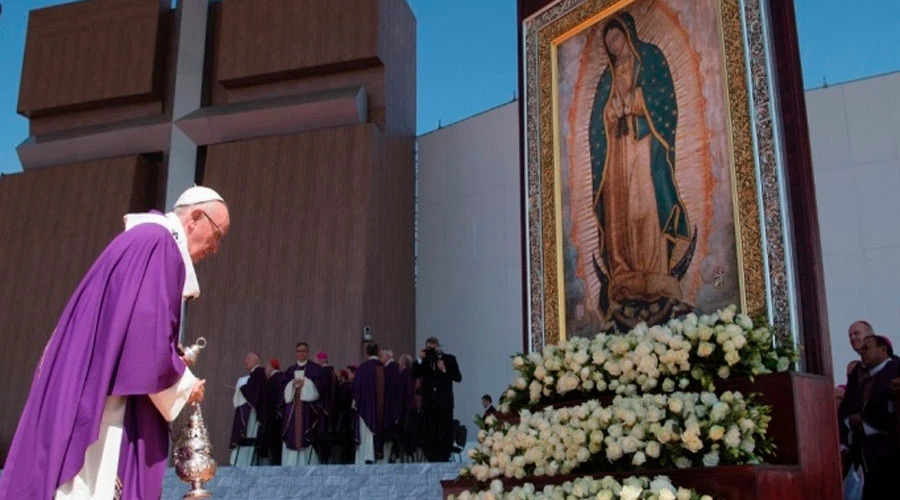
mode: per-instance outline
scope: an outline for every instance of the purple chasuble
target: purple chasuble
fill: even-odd
[[[168,455],[168,424],[147,396],[177,384],[186,367],[176,353],[185,273],[184,261],[170,230],[160,224],[140,224],[115,238],[94,263],[71,297],[37,367],[29,394],[0,481],[0,499],[52,499],[58,487],[72,480],[83,467],[86,449],[98,439],[102,413],[108,396],[127,396],[118,472],[125,499],[156,499],[160,496]]]
[[[286,370],[283,378],[280,402],[283,411],[282,434],[285,445],[291,450],[299,450],[310,445],[319,420],[322,415],[322,408],[319,401],[311,402],[299,402],[299,391],[295,392],[295,401],[289,404],[284,402],[284,388],[293,382],[295,372],[301,370],[305,373],[306,383],[314,383],[321,400],[321,395],[324,390],[324,381],[325,373],[324,368],[309,360],[302,369],[296,363]],[[296,409],[300,410],[300,418],[298,422],[295,418]]]
[[[233,448],[240,445],[240,440],[246,437],[247,426],[251,412],[254,408],[257,413],[256,418],[259,423],[265,422],[266,416],[266,406],[265,402],[267,379],[264,368],[257,366],[250,374],[247,382],[239,390],[248,402],[234,409],[234,417],[230,444],[229,448]]]
[[[362,419],[368,428],[375,436],[375,445],[376,453],[381,453],[381,437],[384,426],[385,404],[385,387],[386,383],[384,366],[376,359],[369,359],[360,365],[356,372],[353,383],[353,398],[356,403],[358,418]],[[356,443],[360,442],[359,422],[355,422],[354,429]]]

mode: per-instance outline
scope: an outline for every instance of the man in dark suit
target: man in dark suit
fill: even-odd
[[[900,450],[897,445],[897,420],[898,402],[891,391],[891,382],[900,375],[900,360],[894,357],[890,342],[882,336],[875,335],[866,338],[860,350],[861,360],[867,371],[858,385],[849,384],[839,411],[842,449],[850,445],[859,445],[859,455],[844,455],[843,458],[863,467],[865,480],[862,500],[874,500],[896,498],[898,483],[896,471],[900,465]]]
[[[482,397],[482,405],[484,409],[483,418],[487,418],[487,417],[496,413],[496,408],[492,404],[492,397],[488,394],[484,394]]]
[[[427,459],[432,462],[449,462],[454,438],[453,413],[454,405],[452,382],[461,382],[462,377],[455,356],[442,351],[438,339],[432,337],[427,339],[425,348],[420,352],[419,360],[413,365],[411,374],[414,379],[421,379],[422,411],[423,409]]]

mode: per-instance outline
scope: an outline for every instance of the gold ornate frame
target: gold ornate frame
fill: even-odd
[[[776,138],[777,124],[772,120],[777,103],[772,101],[770,63],[767,44],[764,0],[719,0],[720,33],[725,57],[724,65],[729,113],[734,209],[742,310],[752,315],[764,315],[784,330],[789,330],[795,320],[793,293],[789,263],[790,247],[786,239],[784,187]],[[562,240],[556,101],[556,49],[558,44],[598,21],[639,0],[560,0],[523,22],[525,96],[525,167],[527,206],[527,230],[530,348],[535,351],[566,338],[565,315],[562,310],[564,288],[561,250]]]

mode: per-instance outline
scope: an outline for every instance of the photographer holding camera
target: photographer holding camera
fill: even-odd
[[[431,462],[449,462],[454,439],[453,418],[454,400],[452,382],[461,382],[462,377],[455,356],[442,351],[437,338],[431,337],[426,340],[426,346],[420,353],[419,358],[412,368],[411,376],[415,379],[421,378],[422,409],[424,414],[424,427],[427,459]]]

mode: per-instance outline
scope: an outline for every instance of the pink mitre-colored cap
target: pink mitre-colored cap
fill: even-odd
[[[321,351],[316,354],[316,358],[320,360],[323,360],[328,359],[327,353],[325,351]]]
[[[223,198],[217,192],[210,188],[202,186],[194,186],[187,189],[176,201],[174,205],[175,208],[185,206],[189,206],[201,203],[214,201],[225,202]]]

